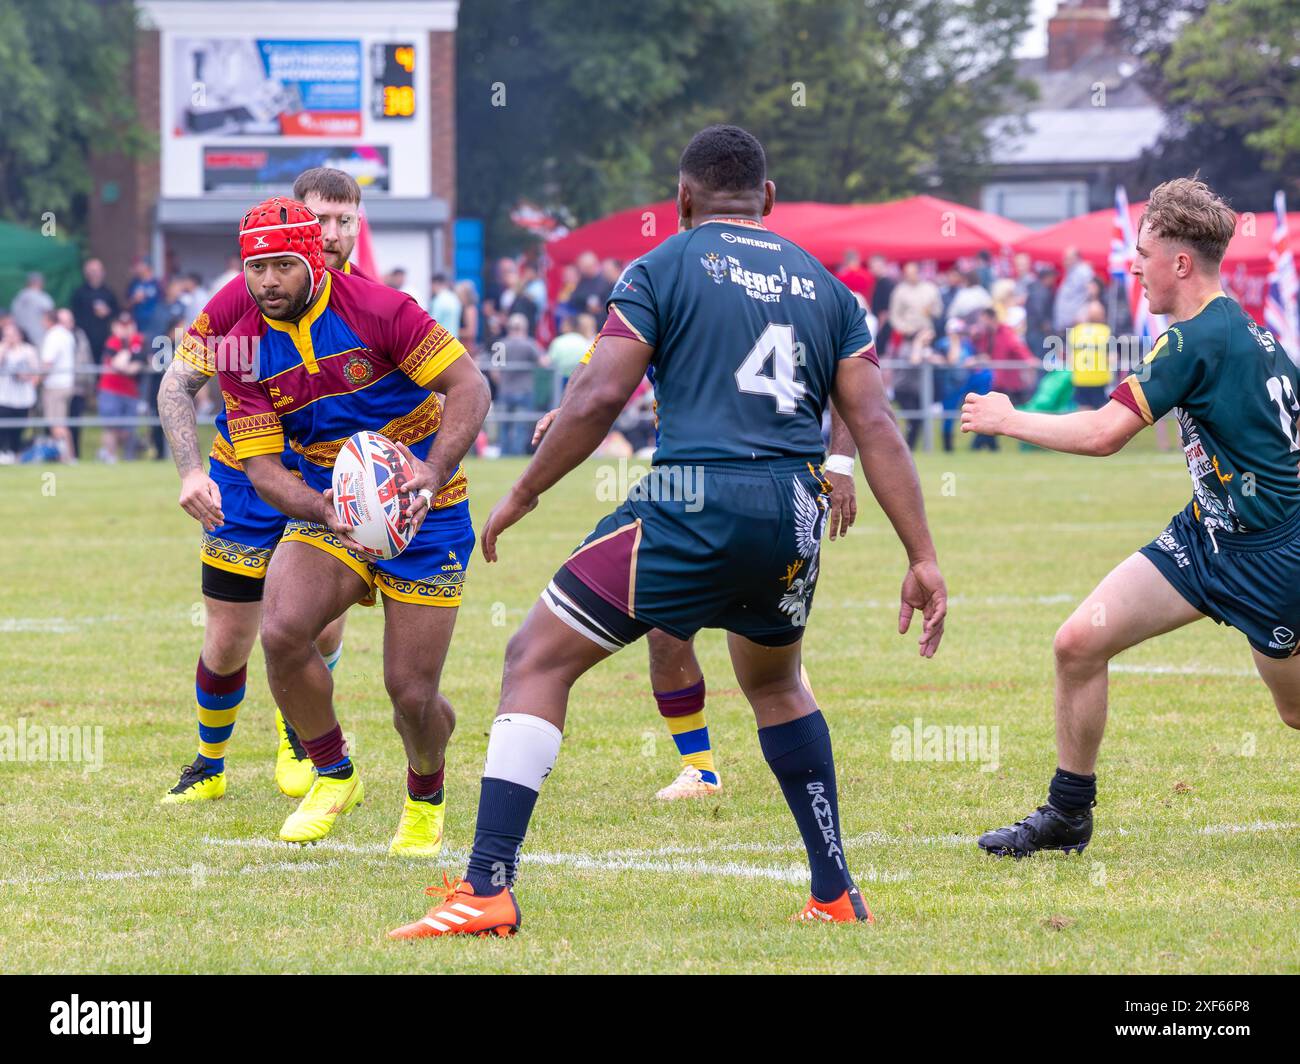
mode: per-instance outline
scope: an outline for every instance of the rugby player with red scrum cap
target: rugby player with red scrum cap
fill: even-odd
[[[199,735],[198,755],[161,799],[165,805],[223,798],[227,788],[226,753],[245,692],[246,666],[260,626],[265,569],[288,520],[258,498],[230,444],[224,407],[217,417],[216,434],[205,471],[197,438],[195,396],[215,375],[220,341],[255,304],[242,274],[223,285],[189,325],[164,376],[159,392],[158,411],[181,481],[179,505],[201,524],[201,588],[204,605],[203,644],[196,671],[195,695]],[[356,272],[349,260],[357,240],[361,191],[354,177],[340,169],[317,167],[302,172],[294,182],[293,198],[303,202],[320,220],[325,265],[346,273]],[[312,764],[295,733],[276,710],[278,746],[274,779],[282,793],[300,799],[313,782]],[[343,616],[325,628],[316,642],[318,650],[332,671],[342,656]],[[297,469],[297,455],[286,449],[286,467]]]
[[[266,571],[261,637],[271,692],[315,768],[312,786],[279,833],[285,842],[308,843],[326,836],[340,816],[361,803],[364,788],[334,713],[332,676],[316,647],[322,631],[354,604],[384,600],[384,679],[408,759],[407,796],[390,852],[430,857],[440,850],[444,817],[444,754],[455,716],[438,689],[474,540],[461,461],[479,432],[490,402],[488,384],[461,344],[404,293],[325,266],[320,221],[303,203],[277,196],[250,209],[239,227],[244,280],[255,304],[225,338],[230,351],[256,350],[256,358],[218,366],[231,447],[262,502],[290,518]],[[395,559],[378,560],[361,552],[335,514],[330,490],[333,463],[347,440],[361,430],[377,431],[398,445],[414,473],[399,489],[415,494],[409,513],[411,540]],[[286,443],[297,457],[297,475],[283,463]]]

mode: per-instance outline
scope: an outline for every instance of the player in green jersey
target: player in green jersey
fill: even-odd
[[[1103,409],[1058,416],[1016,411],[1005,394],[967,395],[962,411],[962,431],[1006,435],[1055,451],[1098,456],[1113,454],[1144,428],[1176,409],[1193,489],[1193,500],[1154,541],[1116,566],[1055,634],[1057,769],[1046,804],[1016,824],[983,834],[978,844],[989,853],[1021,857],[1042,849],[1082,851],[1091,838],[1096,791],[1095,767],[1107,713],[1108,660],[1145,640],[1207,617],[1246,634],[1258,669],[1285,724],[1300,729],[1300,660],[1295,657],[1300,629],[1300,442],[1295,421],[1300,410],[1300,373],[1276,339],[1220,290],[1220,264],[1235,229],[1235,214],[1205,183],[1192,179],[1171,180],[1153,190],[1140,226],[1133,272],[1146,291],[1152,313],[1170,315],[1175,324],[1162,335],[1139,369],[1120,383]]]

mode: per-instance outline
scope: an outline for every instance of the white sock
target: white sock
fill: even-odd
[[[332,653],[321,655],[329,671],[333,672],[341,657],[343,646],[342,640]]]
[[[483,777],[505,780],[538,792],[554,765],[562,742],[562,733],[553,725],[540,717],[519,713],[509,713],[495,718],[491,728]]]

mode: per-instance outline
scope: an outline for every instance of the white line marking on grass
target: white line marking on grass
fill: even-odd
[[[321,870],[342,863],[338,861],[315,862],[311,861],[301,862],[286,861],[252,865],[244,865],[232,870],[198,865],[172,868],[74,872],[0,880],[0,886],[21,886],[79,882],[113,882],[133,880],[231,876],[251,875],[272,872]]]
[[[694,875],[709,875],[803,883],[807,881],[809,873],[806,865],[791,865],[779,868],[743,864],[733,861],[714,862],[700,859],[688,860],[653,860],[606,854],[524,853],[522,863],[561,866],[580,870],[631,871]],[[911,872],[907,870],[881,872],[872,868],[853,872],[858,882],[898,882],[911,878]],[[697,853],[709,853],[709,848],[700,848]]]
[[[1143,675],[1195,675],[1237,677],[1257,677],[1257,671],[1250,669],[1195,665],[1171,665],[1157,664],[1147,665],[1132,663],[1116,663],[1112,662],[1109,669],[1114,672]]]
[[[1201,829],[1197,834],[1208,835],[1222,835],[1244,833],[1277,832],[1285,832],[1300,828],[1300,822],[1256,821],[1248,824],[1236,825],[1230,824],[1209,826]]]
[[[714,862],[703,859],[710,853],[728,849],[724,847],[666,848],[664,852],[617,851],[591,854],[543,852],[524,852],[522,863],[565,867],[581,870],[634,871],[674,874],[715,875],[729,877],[803,882],[808,876],[807,868],[803,865],[774,868],[728,861]],[[261,849],[282,847],[288,844],[265,838],[233,839],[205,837],[202,842],[209,845]],[[341,852],[366,854],[387,853],[385,844],[357,845],[326,841],[315,844],[316,848]],[[878,872],[872,869],[857,877],[865,881],[890,882],[910,878],[911,872]],[[445,850],[439,857],[439,863],[458,863],[467,860],[468,852]],[[758,851],[775,853],[801,850],[801,843]],[[675,852],[694,857],[690,860],[660,860],[654,858],[670,856]]]
[[[61,617],[29,618],[0,618],[0,633],[23,633],[68,634],[76,632],[93,625],[117,623],[127,618],[118,616],[106,616],[69,619]]]
[[[704,859],[710,854],[740,852],[777,854],[802,850],[801,842],[781,843],[728,843],[697,846],[669,845],[653,849],[608,851],[590,854],[554,852],[524,853],[522,863],[586,870],[728,877],[801,883],[807,880],[808,870],[803,864],[776,867]],[[0,880],[0,888],[82,882],[114,882],[151,879],[242,876],[278,872],[302,873],[335,867],[346,863],[337,859],[322,861],[277,861],[228,869],[198,865],[186,867],[75,872]],[[882,845],[915,844],[953,847],[973,844],[975,835],[912,836],[870,832],[846,839],[846,845]],[[1300,829],[1300,822],[1256,821],[1250,823],[1210,825],[1194,830],[1194,834],[1205,836],[1290,832]],[[219,838],[208,836],[200,840],[205,845],[234,848],[283,849],[291,844],[267,838]],[[314,847],[327,852],[364,855],[387,854],[386,844],[353,844],[323,840]],[[854,871],[857,882],[903,882],[913,877],[912,870],[881,870],[869,867]],[[468,858],[466,851],[445,850],[440,856],[439,864],[459,864]],[[1096,833],[1100,836],[1135,834],[1121,827]],[[675,857],[691,857],[684,860],[666,859]]]
[[[651,872],[684,875],[712,875],[793,882],[807,880],[808,872],[807,867],[794,865],[778,868],[741,864],[733,861],[715,862],[700,860],[653,860],[624,857],[611,858],[600,855],[541,853],[524,853],[522,863],[563,867],[575,870],[583,870]]]

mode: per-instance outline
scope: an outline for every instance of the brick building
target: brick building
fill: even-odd
[[[263,196],[288,192],[296,173],[310,165],[333,165],[350,171],[360,180],[379,270],[406,269],[406,289],[424,299],[432,272],[451,267],[456,192],[455,45],[459,0],[302,0],[203,2],[192,0],[138,0],[139,28],[129,85],[143,126],[158,133],[158,153],[131,160],[100,144],[90,160],[94,183],[89,222],[89,247],[106,262],[110,277],[125,278],[133,259],[146,256],[160,269],[196,272],[209,281],[223,271],[235,249],[235,228],[243,209]]]
[[[1118,36],[1109,0],[1062,0],[1047,24],[1046,54],[1020,60],[1018,74],[1038,86],[1038,98],[1025,116],[1023,130],[1017,117],[994,121],[991,126],[991,177],[982,190],[980,207],[1030,226],[1045,226],[1113,204],[1116,183],[1123,183],[1144,151],[1156,143],[1165,126],[1165,114],[1139,83],[1139,60]]]

